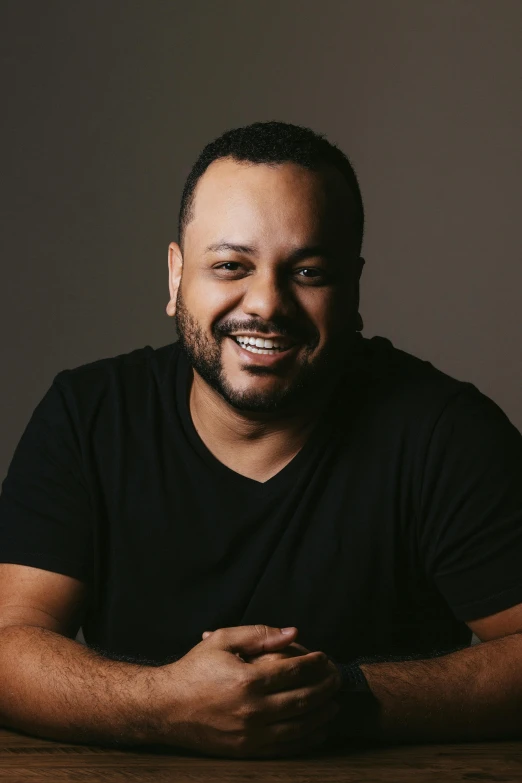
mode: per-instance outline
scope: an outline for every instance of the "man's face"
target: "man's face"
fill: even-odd
[[[194,205],[195,215],[186,228],[183,259],[178,244],[171,243],[169,257],[171,299],[166,311],[174,316],[181,344],[197,374],[234,408],[245,411],[270,412],[304,402],[322,387],[350,349],[358,306],[358,282],[363,263],[356,251],[352,198],[339,173],[330,169],[318,174],[295,164],[268,165],[238,162],[228,158],[212,162],[197,184]]]

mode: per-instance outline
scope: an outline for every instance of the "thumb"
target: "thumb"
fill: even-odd
[[[285,647],[294,641],[297,636],[298,628],[292,627],[282,629],[265,625],[258,624],[217,629],[217,631],[206,631],[202,634],[204,639],[211,638],[212,643],[223,650],[254,655],[259,653],[275,651]]]

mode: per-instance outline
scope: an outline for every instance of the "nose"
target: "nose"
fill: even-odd
[[[257,272],[247,277],[247,288],[242,300],[242,309],[247,315],[259,318],[268,322],[278,317],[291,318],[296,314],[296,304],[289,287],[284,285],[284,281],[273,271]]]

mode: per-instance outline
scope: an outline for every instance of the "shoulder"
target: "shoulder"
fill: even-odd
[[[380,336],[375,336],[371,338],[362,338],[362,344],[359,352],[361,369],[369,383],[386,391],[405,391],[410,388],[420,388],[425,386],[433,389],[435,393],[452,395],[467,383],[457,379],[444,372],[428,361],[405,351],[392,344],[390,339]]]
[[[437,401],[442,402],[472,384],[453,377],[439,369],[430,362],[398,348],[387,338],[380,336],[369,338],[362,338],[356,365],[357,372],[367,391],[377,399],[395,401],[403,400],[409,403],[415,399],[420,402]]]
[[[156,374],[165,372],[169,363],[177,351],[177,344],[173,343],[154,349],[149,345],[124,353],[109,357],[102,358],[97,360],[60,371],[54,379],[57,384],[65,386],[81,386],[94,384],[103,380],[117,376],[122,378],[146,376],[150,373]]]
[[[52,386],[70,408],[86,414],[101,404],[116,400],[120,401],[125,400],[129,401],[144,400],[154,388],[161,390],[178,359],[179,351],[177,343],[172,343],[156,349],[148,345],[128,352],[105,358],[60,371],[54,378]]]
[[[369,339],[362,337],[352,378],[359,390],[359,409],[362,415],[365,411],[377,428],[387,423],[397,434],[397,429],[410,430],[412,436],[429,436],[441,418],[449,420],[466,417],[470,420],[479,416],[507,418],[498,406],[471,382],[458,379],[439,369],[430,362],[398,348],[386,337],[375,336]]]

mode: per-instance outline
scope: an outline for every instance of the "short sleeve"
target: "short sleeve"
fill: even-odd
[[[419,545],[426,572],[459,620],[469,621],[489,616],[522,602],[522,436],[499,407],[470,383],[466,383],[449,401],[434,426],[425,458],[419,504]]]
[[[0,496],[0,562],[27,565],[63,574],[88,582],[91,578],[93,551],[92,546],[91,507],[88,489],[83,476],[79,440],[66,404],[64,391],[59,383],[60,373],[34,411],[14,453]]]

